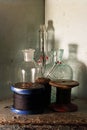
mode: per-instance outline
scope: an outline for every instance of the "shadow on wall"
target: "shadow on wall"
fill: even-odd
[[[87,67],[86,66],[82,61],[78,60],[77,56],[78,50],[78,45],[74,43],[72,43],[68,45],[69,53],[68,59],[66,60],[67,64],[69,64],[71,67],[73,71],[73,80],[75,80],[79,82],[79,86],[78,86],[74,88],[72,88],[72,98],[87,98],[87,85],[86,87],[87,83]]]

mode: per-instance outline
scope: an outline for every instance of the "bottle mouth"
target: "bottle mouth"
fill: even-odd
[[[29,61],[33,59],[34,58],[34,54],[35,50],[33,49],[26,49],[22,50],[24,57],[24,61]]]

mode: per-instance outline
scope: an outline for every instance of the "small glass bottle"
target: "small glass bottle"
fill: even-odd
[[[15,76],[14,79],[14,83],[19,82],[30,82],[34,83],[35,82],[36,70],[36,62],[34,60],[34,51],[36,50],[32,49],[25,49],[20,51],[22,52],[24,61],[20,63],[19,62],[15,68],[15,73],[14,71]]]
[[[47,28],[46,32],[47,30],[47,52],[49,52],[53,50],[54,50],[54,33],[55,29],[54,31],[53,21],[52,20],[48,20],[48,24]]]
[[[86,86],[87,83],[86,76],[87,78],[86,73],[87,69],[86,71],[86,66],[85,65],[82,61],[78,60],[77,55],[78,49],[78,45],[74,43],[72,43],[68,45],[69,53],[69,55],[67,59],[66,58],[66,62],[70,67],[71,65],[71,67],[73,71],[73,80],[75,80],[79,82],[79,86],[78,86],[74,88],[72,88],[72,92],[71,95],[72,93],[72,98],[86,98],[86,89],[87,91]]]
[[[38,71],[38,67],[35,61],[34,60],[34,51],[36,50],[32,49],[24,49],[26,50],[22,50],[23,55],[24,59],[24,61],[20,63],[16,66],[15,72],[14,81],[11,86],[11,90],[13,91],[13,105],[11,109],[13,113],[14,112],[18,114],[35,114],[42,113],[44,110],[44,102],[45,90],[44,86],[35,82],[37,75]]]

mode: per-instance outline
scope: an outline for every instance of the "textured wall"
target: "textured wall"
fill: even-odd
[[[44,21],[44,0],[0,0],[0,98],[5,97],[9,94],[10,90],[8,84],[9,80],[10,80],[9,76],[10,72],[10,66],[13,61],[14,63],[14,59],[18,57],[19,51],[19,50],[32,47],[32,48],[36,48],[38,44],[38,33],[39,25],[43,23]]]

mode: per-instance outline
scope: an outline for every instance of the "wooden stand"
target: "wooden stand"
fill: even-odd
[[[72,103],[71,102],[71,89],[74,87],[78,86],[80,84],[76,81],[70,80],[66,80],[62,79],[64,80],[50,81],[49,83],[50,85],[56,87],[56,102],[51,104],[50,107],[52,110],[59,112],[71,112],[79,110],[78,109],[77,105],[76,105]]]

